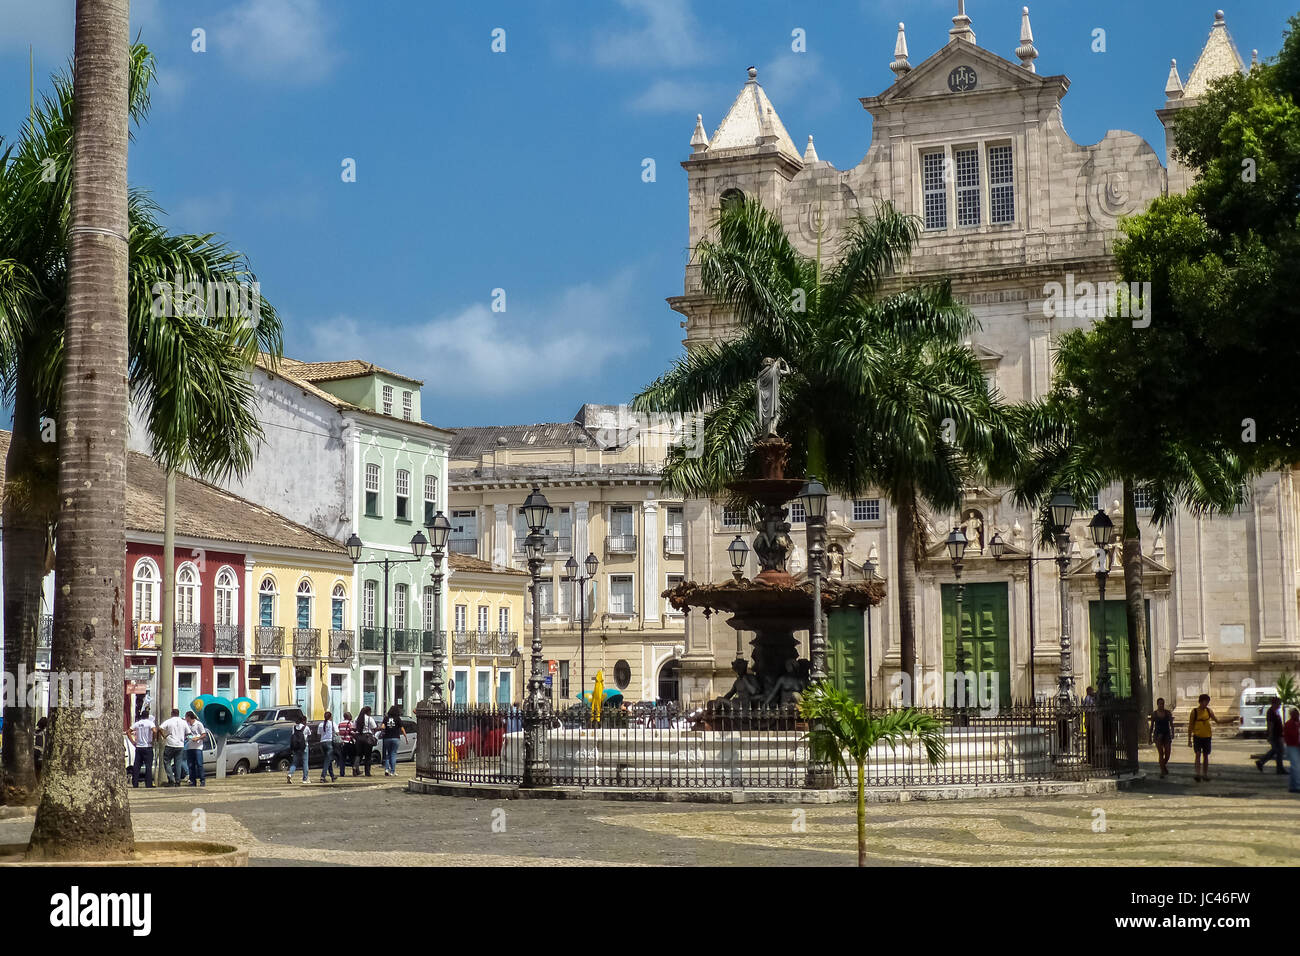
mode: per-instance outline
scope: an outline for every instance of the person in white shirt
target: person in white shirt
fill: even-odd
[[[153,735],[156,726],[147,709],[143,710],[139,718],[128,731],[128,736],[135,748],[135,758],[132,770],[132,786],[138,788],[141,776],[145,778],[146,788],[153,788]]]
[[[172,709],[171,717],[162,723],[159,729],[165,736],[163,758],[163,767],[168,778],[166,786],[179,786],[185,776],[184,763],[184,754],[187,726],[178,709]]]
[[[203,759],[203,751],[206,734],[206,728],[196,717],[193,711],[187,711],[185,718],[186,727],[185,750],[189,771],[191,787],[198,785],[205,787],[206,783]]]

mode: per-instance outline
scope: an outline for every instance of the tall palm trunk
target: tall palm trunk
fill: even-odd
[[[13,431],[7,456],[2,517],[4,532],[3,574],[4,596],[4,671],[15,681],[13,702],[4,705],[3,762],[3,803],[36,803],[38,793],[33,756],[34,710],[28,697],[29,677],[35,670],[43,578],[48,565],[48,518],[35,506],[31,491],[41,483],[36,466],[40,441],[38,415],[27,381],[28,368],[20,349],[17,365]]]
[[[856,814],[857,834],[858,866],[863,867],[867,866],[866,843],[865,785],[865,760],[859,759],[857,763],[857,799]]]
[[[1134,483],[1132,477],[1123,480],[1124,505],[1122,555],[1124,573],[1131,696],[1147,714],[1152,709],[1150,679],[1144,679],[1147,638],[1141,536],[1135,508]]]
[[[129,0],[77,0],[74,91],[76,101],[66,315],[66,357],[60,414],[59,539],[56,560],[54,669],[90,675],[94,692],[88,706],[71,706],[63,699],[54,711],[41,797],[28,850],[31,859],[111,859],[131,856],[134,844],[122,759],[120,689],[123,685],[124,583],[127,410],[127,166],[129,59]]]
[[[905,706],[916,706],[920,698],[920,688],[916,673],[915,623],[917,594],[916,567],[918,515],[914,490],[909,487],[896,504],[898,518],[896,576],[899,600],[900,667],[910,689],[911,697],[903,702]]]

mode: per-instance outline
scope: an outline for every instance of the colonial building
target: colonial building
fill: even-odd
[[[722,203],[734,194],[754,197],[779,214],[796,247],[811,257],[820,235],[835,237],[849,218],[884,200],[922,219],[923,235],[898,284],[948,275],[981,324],[969,341],[992,383],[1010,403],[1044,395],[1051,383],[1054,343],[1069,329],[1088,326],[1112,296],[1097,288],[1118,278],[1111,254],[1119,217],[1140,211],[1155,197],[1187,186],[1187,171],[1133,133],[1112,131],[1092,146],[1074,143],[1063,125],[1062,104],[1070,80],[1040,70],[1027,10],[1020,21],[980,27],[990,45],[979,45],[963,1],[947,36],[920,38],[934,52],[913,66],[903,23],[898,27],[890,87],[858,101],[873,121],[870,146],[859,165],[843,171],[818,158],[811,134],[800,151],[751,69],[739,94],[711,137],[698,118],[685,168],[688,176],[688,234],[691,247],[707,235]],[[1251,505],[1230,518],[1181,515],[1163,530],[1151,526],[1145,491],[1139,489],[1150,638],[1150,667],[1156,694],[1180,706],[1205,691],[1231,710],[1245,681],[1268,682],[1300,661],[1300,616],[1297,605],[1297,491],[1292,470],[1265,475],[1255,483]],[[917,643],[918,669],[939,672],[954,656],[953,572],[942,539],[958,523],[967,530],[963,624],[967,655],[998,680],[1002,697],[1050,693],[1057,685],[1061,610],[1055,564],[1032,564],[1032,517],[1014,505],[1003,487],[971,487],[960,514],[929,515],[928,548],[922,560]],[[1118,516],[1118,488],[1109,488],[1080,510],[1073,524],[1069,604],[1076,684],[1097,683],[1099,634],[1106,631],[1118,690],[1129,680],[1120,573],[1113,575],[1105,606],[1099,600],[1087,523],[1098,506]],[[847,559],[860,567],[871,558],[888,585],[895,577],[897,517],[882,494],[832,503]],[[736,638],[724,621],[691,615],[681,664],[685,697],[701,701],[725,689]],[[1165,127],[1218,77],[1245,68],[1219,12],[1185,86],[1175,63],[1163,93],[1149,91]],[[725,546],[744,527],[717,502],[686,502],[687,578],[712,582],[730,575]],[[879,702],[899,667],[897,589],[890,588],[887,603],[872,613],[871,642],[850,654]],[[702,292],[697,265],[687,265],[683,294],[668,300],[685,318],[687,349],[731,335],[737,320]],[[999,561],[988,545],[996,532],[1010,545]],[[793,515],[795,544],[802,544],[800,519]]]
[[[453,551],[450,555],[449,604],[451,608],[449,657],[444,669],[451,682],[443,698],[454,705],[512,705],[522,701],[527,673],[526,654],[531,635],[526,634],[521,648],[520,630],[527,616],[525,610],[530,580],[527,572],[516,568],[497,566],[474,556]]]
[[[525,568],[524,539],[528,533],[520,506],[535,484],[554,508],[540,593],[544,649],[556,706],[574,703],[582,689],[591,690],[597,670],[603,670],[607,687],[622,690],[629,700],[677,699],[679,659],[684,650],[683,618],[666,605],[662,592],[682,579],[685,542],[683,502],[660,492],[660,476],[667,443],[679,437],[668,428],[640,423],[624,409],[585,404],[571,422],[459,428],[451,451],[451,550],[488,560],[495,567]],[[467,602],[453,608],[452,630],[473,630],[484,621],[485,608]],[[580,586],[568,579],[565,565],[571,557],[585,578],[588,555],[596,557],[596,574]],[[531,600],[526,604],[521,644],[526,657],[531,639]]]

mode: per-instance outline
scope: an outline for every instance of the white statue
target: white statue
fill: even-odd
[[[780,379],[790,374],[791,370],[784,359],[766,358],[757,379],[757,407],[759,431],[759,437],[764,438],[776,435],[780,412]]]

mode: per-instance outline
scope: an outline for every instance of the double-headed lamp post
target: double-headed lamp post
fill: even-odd
[[[408,563],[417,563],[423,560],[428,542],[422,531],[417,531],[409,542],[414,558],[399,559],[385,558],[361,561],[360,557],[364,544],[357,534],[353,533],[347,541],[345,546],[354,565],[377,564],[383,568],[384,580],[384,654],[382,664],[382,687],[380,699],[380,715],[387,710],[389,642],[389,572],[393,566]]]
[[[812,585],[812,618],[809,643],[810,677],[811,684],[818,684],[827,680],[825,633],[823,621],[821,589],[825,554],[825,527],[828,493],[816,476],[810,476],[798,495],[805,509],[809,569]],[[810,788],[829,789],[835,786],[834,770],[829,763],[809,761],[807,784]]]
[[[1096,574],[1099,589],[1100,605],[1100,624],[1098,648],[1099,662],[1098,684],[1100,700],[1109,700],[1113,698],[1109,660],[1109,646],[1106,631],[1106,617],[1105,590],[1109,569],[1109,551],[1115,536],[1115,529],[1112,521],[1100,508],[1090,522],[1089,527],[1093,541],[1098,549],[1098,562]]]
[[[585,584],[596,576],[599,564],[598,558],[590,552],[584,561],[585,575],[579,575],[579,566],[574,556],[570,555],[564,566],[568,579],[576,585],[578,592],[580,635],[580,696],[585,698],[585,628],[586,624],[585,601]]]
[[[549,783],[549,767],[542,740],[542,724],[548,715],[549,699],[544,690],[540,611],[540,575],[545,555],[545,537],[547,520],[553,509],[536,484],[523,503],[522,510],[529,533],[525,540],[527,562],[532,581],[532,623],[531,662],[527,696],[525,700],[525,756],[523,772],[523,787],[543,786]]]
[[[441,587],[444,577],[442,566],[447,540],[452,526],[440,509],[426,527],[428,531],[431,548],[432,572],[431,576],[434,594],[433,647],[433,681],[429,701],[439,707],[443,705],[443,683],[444,649],[440,624],[440,603]]]
[[[1050,518],[1057,548],[1061,613],[1060,651],[1061,655],[1058,682],[1058,699],[1063,708],[1071,703],[1073,695],[1073,663],[1069,623],[1068,571],[1069,555],[1069,528],[1077,506],[1072,495],[1064,491],[1057,491],[1049,502]]]
[[[947,537],[945,543],[952,565],[956,582],[956,613],[954,629],[954,666],[956,673],[965,676],[965,654],[962,639],[964,585],[962,581],[963,560],[965,551],[968,545],[968,539],[960,526],[955,526]]]

